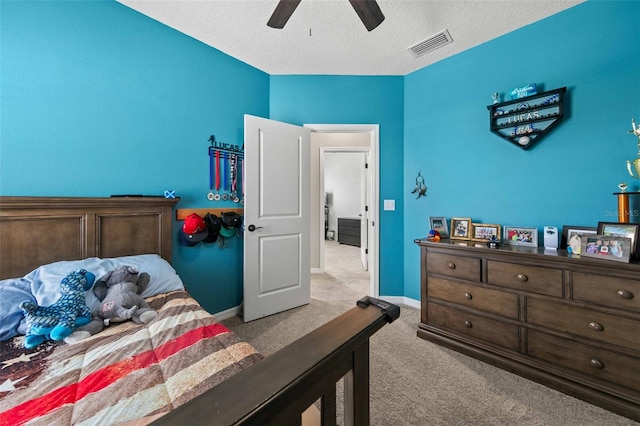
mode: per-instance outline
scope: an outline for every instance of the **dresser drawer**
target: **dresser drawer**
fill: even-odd
[[[445,279],[430,277],[428,281],[428,296],[440,299],[503,316],[515,319],[518,319],[518,297],[517,295],[496,290],[488,289],[470,284],[449,281]]]
[[[518,350],[518,327],[477,315],[447,307],[434,303],[428,303],[428,324],[451,330],[474,339],[478,339],[504,347],[516,351]]]
[[[562,297],[563,280],[562,282],[563,273],[561,269],[544,268],[540,267],[516,264],[489,260],[487,268],[488,276],[488,283],[524,291],[531,292],[559,297]]]
[[[615,308],[632,310],[640,312],[640,281],[631,279],[617,278],[593,274],[587,274],[573,271],[573,299],[590,302]]]
[[[481,278],[481,260],[477,258],[459,256],[439,253],[427,252],[427,269],[429,274],[434,273],[479,282]]]
[[[565,339],[532,330],[528,331],[528,354],[536,358],[601,379],[640,391],[640,360],[608,351],[603,349],[595,348]]]
[[[640,350],[640,320],[636,320],[586,309],[548,301],[542,301],[529,297],[527,301],[527,322],[565,331],[571,334],[598,340],[634,350]]]

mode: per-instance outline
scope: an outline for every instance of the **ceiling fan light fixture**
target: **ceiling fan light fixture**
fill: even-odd
[[[407,48],[412,55],[417,58],[428,53],[444,46],[453,42],[453,40],[447,29],[445,29],[428,38],[417,43]]]

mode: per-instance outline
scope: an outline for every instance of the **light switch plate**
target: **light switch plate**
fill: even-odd
[[[387,211],[395,211],[395,200],[384,200],[384,210]]]

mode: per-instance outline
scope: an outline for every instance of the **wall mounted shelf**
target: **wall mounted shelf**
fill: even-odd
[[[525,150],[528,149],[561,121],[564,115],[564,97],[567,87],[563,87],[542,93],[494,104],[487,106],[490,114],[490,131]]]

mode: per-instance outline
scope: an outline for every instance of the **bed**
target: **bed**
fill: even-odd
[[[366,296],[352,309],[269,357],[262,356],[248,343],[239,340],[191,297],[186,286],[171,266],[173,211],[178,200],[152,197],[120,198],[0,197],[0,344],[0,425],[33,424],[183,424],[300,424],[309,407],[318,406],[319,423],[336,425],[336,384],[342,377],[345,388],[345,424],[368,424],[369,357],[369,336],[398,316],[399,308]],[[139,325],[129,321],[107,327],[99,333],[76,342],[47,342],[32,349],[23,349],[24,321],[14,307],[19,300],[29,299],[45,306],[55,300],[55,287],[70,270],[87,269],[98,277],[124,263],[152,275],[150,283],[142,295],[158,314],[150,323]],[[88,290],[86,303],[93,309],[100,301]]]

